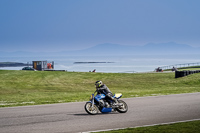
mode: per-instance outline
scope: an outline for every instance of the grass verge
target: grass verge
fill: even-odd
[[[0,107],[20,106],[29,105],[47,104],[56,103],[87,101],[92,93],[96,90],[94,84],[96,80],[102,80],[110,89],[114,93],[119,92],[123,94],[123,98],[138,97],[146,96],[165,95],[172,94],[187,93],[200,92],[200,73],[189,75],[185,77],[179,78],[175,78],[175,73],[110,73],[100,73],[78,72],[64,72],[54,71],[50,72],[46,71],[26,71],[4,70],[0,70]]]
[[[200,129],[200,121],[198,120],[199,121],[184,122],[172,124],[163,125],[151,126],[146,127],[130,128],[118,130],[115,130],[99,132],[100,133],[199,133]]]

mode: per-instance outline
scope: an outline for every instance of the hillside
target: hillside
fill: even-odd
[[[51,52],[25,52],[21,51],[11,52],[0,52],[0,56],[53,56],[51,55],[57,56],[61,56],[70,55],[74,56],[95,55],[164,55],[168,54],[166,55],[172,54],[170,55],[175,55],[179,54],[179,55],[195,54],[199,54],[200,52],[200,47],[195,48],[185,44],[180,44],[172,42],[168,42],[170,43],[157,43],[159,44],[151,43],[147,44],[143,46],[133,46],[114,44],[108,43],[100,44],[90,48],[81,50],[71,51]]]
[[[96,54],[116,55],[145,55],[143,54],[150,55],[155,55],[172,54],[199,54],[200,52],[200,46],[199,48],[195,48],[185,44],[179,44],[172,42],[168,42],[170,43],[158,43],[160,44],[150,43],[143,46],[128,46],[124,45],[112,44],[107,43],[105,44],[101,44],[85,50],[79,51],[87,53],[92,52],[93,54],[97,53]]]

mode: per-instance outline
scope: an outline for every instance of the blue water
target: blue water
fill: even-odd
[[[133,72],[144,72],[153,71],[158,67],[173,65],[179,64],[192,63],[200,62],[200,54],[198,55],[148,55],[144,55],[122,56],[63,56],[35,57],[0,57],[0,62],[21,62],[25,63],[35,61],[45,60],[49,61],[53,61],[55,62],[54,69],[59,70],[63,70],[81,72],[88,72],[93,70],[96,69],[96,72],[116,73]],[[23,68],[21,67],[1,67],[0,69],[13,70],[20,70]],[[74,62],[114,62],[112,63],[96,63],[74,64]]]

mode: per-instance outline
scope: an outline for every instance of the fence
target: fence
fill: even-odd
[[[200,66],[200,62],[196,62],[198,63],[188,63],[182,64],[178,64],[166,66],[159,67],[163,70],[170,69],[172,69],[174,67],[179,68],[186,67],[199,66]]]

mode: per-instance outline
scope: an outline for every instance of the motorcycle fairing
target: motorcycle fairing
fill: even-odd
[[[104,108],[100,111],[103,113],[107,113],[112,111],[112,108],[108,108],[102,107]]]
[[[98,95],[97,95],[93,98],[96,98],[94,99],[98,101],[106,97],[105,96],[104,94],[100,94]]]
[[[118,99],[122,97],[122,93],[116,93],[113,97]]]

